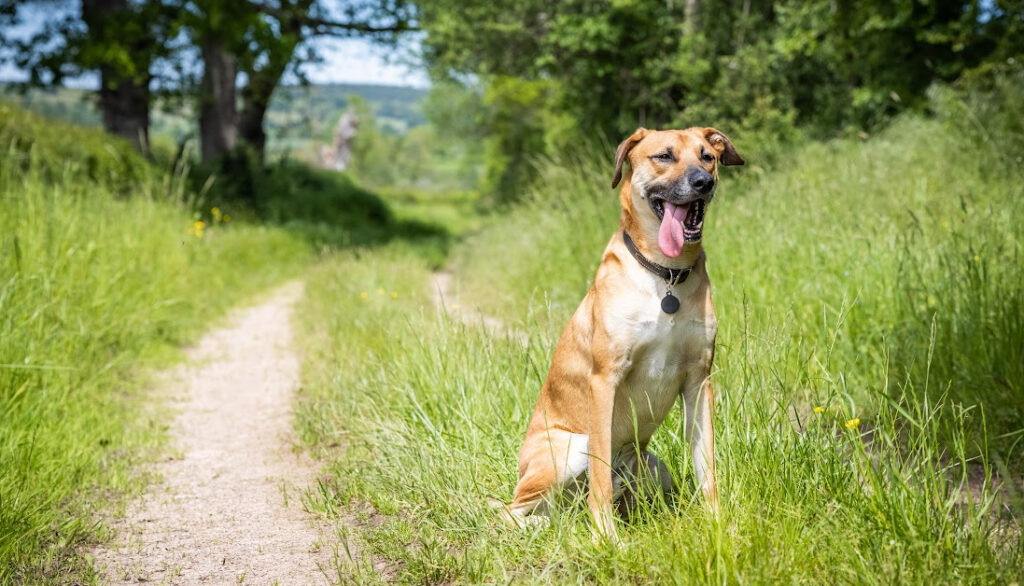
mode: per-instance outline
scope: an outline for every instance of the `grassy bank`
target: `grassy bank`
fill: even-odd
[[[1023,216],[1020,135],[998,117],[1020,116],[1012,87],[981,102],[949,94],[936,95],[937,118],[903,118],[878,137],[809,145],[784,157],[780,169],[758,169],[756,161],[740,177],[727,169],[705,231],[719,320],[716,428],[722,516],[709,519],[695,494],[677,414],[673,413],[652,442],[683,491],[678,503],[652,507],[622,529],[627,548],[594,548],[582,506],[563,509],[548,528],[511,531],[497,522],[485,504],[486,497],[511,498],[519,445],[560,329],[584,293],[617,217],[607,156],[547,166],[544,190],[455,249],[456,279],[462,298],[528,333],[527,347],[442,316],[432,307],[427,265],[414,250],[399,248],[338,258],[319,267],[310,280],[304,328],[307,342],[306,397],[298,416],[303,436],[329,459],[329,474],[311,503],[328,514],[358,516],[364,549],[341,573],[354,581],[381,579],[373,565],[385,563],[385,577],[403,582],[818,583],[1007,583],[1024,578],[1019,501],[1012,481],[1017,439],[1024,419],[1020,264]],[[994,496],[993,474],[1008,482]]]
[[[195,224],[179,179],[163,175],[120,143],[97,132],[53,123],[0,104],[0,276],[0,583],[66,583],[91,577],[87,561],[81,558],[81,546],[103,535],[96,514],[123,493],[137,491],[142,482],[130,468],[160,436],[164,421],[141,408],[144,368],[174,356],[168,351],[196,337],[230,306],[306,267],[311,256],[306,241],[283,230],[224,220],[224,210],[200,228]]]

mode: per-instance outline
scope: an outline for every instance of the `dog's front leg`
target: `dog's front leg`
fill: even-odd
[[[685,420],[685,436],[690,445],[696,479],[705,496],[706,501],[712,512],[718,514],[718,504],[715,465],[713,423],[714,409],[714,398],[712,385],[710,379],[710,366],[711,362],[710,357],[705,363],[689,372],[682,394]]]
[[[590,456],[589,461],[589,484],[588,505],[593,517],[595,541],[602,536],[614,543],[618,541],[614,520],[612,501],[613,495],[611,429],[615,394],[618,378],[612,370],[596,371],[590,378],[591,419],[589,439]]]

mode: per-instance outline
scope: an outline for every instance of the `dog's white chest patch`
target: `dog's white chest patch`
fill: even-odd
[[[620,333],[629,337],[631,347],[629,366],[616,392],[612,429],[613,444],[617,446],[648,441],[677,400],[686,376],[687,370],[702,354],[714,336],[713,332],[709,334],[708,325],[695,319],[684,310],[672,315],[662,312],[660,306],[645,295],[632,309],[631,319],[621,325]]]

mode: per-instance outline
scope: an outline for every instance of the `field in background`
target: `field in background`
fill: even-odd
[[[378,125],[388,133],[401,134],[426,122],[419,106],[426,90],[404,87],[356,84],[327,84],[304,87],[288,86],[275,93],[267,112],[266,125],[270,151],[275,153],[298,152],[314,157],[319,144],[331,144],[335,126],[341,113],[350,106],[352,96],[362,100]],[[0,98],[53,119],[84,126],[101,126],[100,114],[92,101],[94,97],[90,91],[74,89],[32,90],[23,96],[12,86],[0,83]],[[177,142],[187,135],[196,133],[194,118],[188,109],[172,114],[158,107],[153,109],[151,135],[167,141]]]
[[[497,523],[485,499],[509,499],[516,479],[516,454],[558,334],[584,292],[618,217],[607,152],[546,165],[536,194],[454,248],[453,261],[461,304],[476,306],[529,334],[527,345],[448,318],[434,307],[429,267],[410,245],[340,256],[314,270],[303,317],[306,338],[306,393],[298,418],[303,437],[327,460],[329,474],[310,504],[327,515],[356,516],[364,546],[348,570],[354,580],[502,582],[1007,583],[1022,580],[1020,441],[1024,418],[1024,285],[1020,279],[1024,210],[1020,79],[1002,82],[984,99],[936,89],[933,118],[904,116],[877,137],[813,144],[777,155],[779,168],[726,169],[708,220],[706,242],[720,325],[714,377],[718,394],[716,438],[723,514],[711,520],[696,497],[677,414],[672,414],[653,439],[653,450],[666,460],[682,492],[678,502],[648,507],[623,532],[627,547],[594,548],[582,505],[559,510],[550,527],[514,531]]]

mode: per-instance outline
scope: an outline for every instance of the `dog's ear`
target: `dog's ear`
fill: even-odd
[[[739,154],[729,138],[715,128],[707,127],[704,131],[705,138],[720,155],[720,161],[722,165],[744,165],[745,161]]]
[[[622,177],[622,166],[629,153],[644,137],[648,133],[647,129],[640,127],[628,138],[619,144],[616,152],[615,161],[615,169],[612,184],[612,188],[616,188]]]

